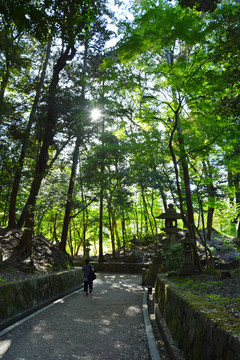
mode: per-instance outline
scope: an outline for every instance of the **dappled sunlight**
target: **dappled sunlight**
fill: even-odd
[[[107,334],[111,331],[111,326],[110,328],[111,323],[110,320],[105,319],[101,319],[99,322],[99,327],[98,334],[102,335],[106,335]]]
[[[137,315],[141,313],[141,308],[140,310],[139,306],[131,306],[127,308],[125,312],[127,316],[132,316],[130,317]]]
[[[104,289],[100,291],[99,294],[104,295],[106,295],[108,292],[109,291]]]
[[[115,280],[113,279],[116,279],[116,275],[105,275],[104,277],[107,282],[111,282]]]
[[[112,284],[110,288],[113,289],[118,289],[122,291],[123,290],[127,292],[139,292],[139,290],[142,291],[142,287],[140,286],[136,286],[136,284],[128,284],[120,282],[119,283],[116,282],[112,283]]]
[[[25,359],[26,354],[31,354],[33,349],[35,354],[41,353],[45,354],[45,358],[53,360],[58,358],[64,359],[68,358],[100,360],[110,359],[120,359],[120,354],[125,360],[132,351],[132,341],[138,343],[138,349],[143,338],[138,338],[137,334],[141,334],[141,307],[142,299],[141,294],[143,290],[139,284],[142,277],[123,274],[106,274],[98,273],[96,281],[94,281],[93,294],[86,296],[82,289],[70,296],[55,301],[53,306],[47,309],[41,313],[30,319],[10,333],[6,334],[3,340],[0,344],[0,358],[15,359],[16,357],[11,357],[13,353],[18,353],[20,359]],[[24,336],[24,348],[23,345],[23,334]]]
[[[106,325],[110,325],[110,320],[104,319],[100,321],[102,322],[99,324],[103,325],[102,324],[106,326]]]
[[[59,303],[64,304],[65,300],[63,299],[59,299],[54,302],[55,303]]]
[[[11,340],[7,339],[7,340],[0,341],[0,357],[3,358],[3,357],[9,348],[10,348],[11,344]]]
[[[34,327],[33,328],[33,333],[36,334],[40,334],[44,333],[44,329],[43,326],[38,325]]]

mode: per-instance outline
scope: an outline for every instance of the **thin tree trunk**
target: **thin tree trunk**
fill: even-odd
[[[70,228],[69,232],[70,236],[68,237],[70,238],[68,242],[70,250],[71,256],[73,259],[74,253],[73,245],[72,236],[72,232]]]
[[[103,250],[103,190],[102,188],[100,193],[99,208],[99,262],[103,262],[104,261]]]
[[[152,224],[149,213],[147,205],[147,201],[145,197],[143,185],[141,183],[141,190],[143,202],[147,216],[148,221],[150,225],[151,231],[153,237],[154,239],[154,236],[155,232],[153,227]],[[150,205],[151,213],[151,214],[153,218],[155,225],[156,227],[156,220],[152,212],[151,206]]]
[[[104,193],[103,188],[103,183],[102,181],[100,185],[101,187],[100,191],[99,210],[99,262],[103,262],[104,261],[103,250],[103,197]],[[104,165],[103,158],[102,161],[100,169],[101,179],[103,179],[105,167]],[[104,134],[104,119],[102,122],[102,134]],[[104,145],[102,141],[102,146]]]
[[[120,238],[117,227],[117,224],[116,219],[114,214],[113,216],[113,227],[115,235],[117,247],[119,249],[121,247],[121,243]]]
[[[126,249],[125,234],[125,216],[123,212],[121,221],[122,225],[122,234],[123,250],[123,254],[125,260],[126,254]]]
[[[76,174],[77,167],[78,163],[79,151],[80,141],[79,137],[77,137],[74,150],[73,157],[72,167],[69,185],[67,197],[67,200],[65,208],[65,213],[62,232],[61,241],[59,245],[60,249],[65,252],[66,250],[67,239],[69,223],[70,223],[70,218],[72,202],[72,197],[73,193]]]
[[[58,214],[57,212],[54,216],[53,214],[53,239],[57,245],[59,242],[59,241],[57,237],[57,222]]]
[[[115,255],[115,237],[114,233],[113,218],[111,208],[111,196],[108,202],[108,214],[109,226],[111,239],[112,249],[112,256],[114,260],[116,256]]]
[[[181,188],[179,181],[179,172],[176,158],[175,153],[173,147],[173,140],[174,134],[177,128],[177,118],[176,116],[175,121],[174,128],[172,129],[171,134],[169,141],[169,147],[173,163],[175,174],[177,189],[178,198],[179,202],[179,206],[183,222],[185,227],[187,227],[187,221],[184,210],[183,205],[182,191]]]
[[[199,204],[201,217],[202,221],[203,237],[205,253],[206,261],[207,269],[209,266],[209,264],[207,250],[207,244],[206,235],[205,226],[204,215],[202,203],[201,199],[199,199]]]
[[[229,199],[231,204],[233,205],[234,203],[234,198],[233,194],[231,190],[233,189],[234,185],[234,179],[233,174],[231,170],[228,170],[228,186],[230,190],[229,193]]]
[[[136,235],[138,239],[139,237],[139,224],[138,217],[137,204],[135,203],[134,211],[135,215],[136,229]]]
[[[206,178],[210,179],[210,183],[208,182],[207,186],[208,200],[208,204],[207,223],[207,240],[210,241],[211,239],[212,230],[213,226],[213,218],[215,207],[215,198],[216,192],[214,187],[213,182],[211,167],[210,163],[207,161],[208,162],[204,162],[203,165],[205,173]]]

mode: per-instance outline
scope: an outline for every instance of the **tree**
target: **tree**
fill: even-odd
[[[33,122],[34,122],[35,116],[39,101],[41,91],[45,77],[46,72],[50,53],[51,45],[51,39],[50,39],[47,46],[45,59],[42,67],[41,74],[36,86],[36,94],[34,100],[29,118],[24,136],[24,143],[22,144],[22,148],[14,178],[12,188],[10,201],[9,208],[9,214],[8,227],[13,229],[16,225],[16,204],[17,196],[23,168],[24,161],[26,154],[28,143]]]
[[[57,2],[53,4],[54,15],[56,20],[57,20],[55,30],[60,30],[62,42],[62,49],[57,61],[53,68],[52,78],[49,86],[46,125],[45,125],[43,141],[37,162],[36,168],[27,204],[27,212],[25,222],[25,229],[21,241],[21,245],[24,249],[26,253],[31,253],[32,239],[34,227],[34,214],[37,196],[47,167],[48,155],[49,148],[53,142],[57,117],[57,110],[55,106],[55,102],[58,83],[60,78],[60,74],[67,64],[67,63],[73,59],[76,53],[75,44],[78,38],[82,36],[86,36],[88,32],[88,27],[98,14],[99,9],[96,3],[91,1],[84,3],[80,0],[73,3],[71,1],[63,3]]]
[[[212,64],[211,57],[206,50],[204,43],[206,34],[204,30],[205,26],[204,21],[197,12],[182,9],[177,6],[168,6],[164,1],[155,6],[151,5],[140,10],[139,15],[136,19],[132,32],[128,30],[124,43],[120,48],[120,53],[124,61],[129,54],[129,50],[135,42],[134,50],[130,59],[134,59],[136,66],[145,66],[149,61],[149,54],[151,54],[151,79],[153,85],[148,97],[148,103],[158,104],[158,109],[161,113],[161,119],[169,134],[169,148],[172,158],[175,171],[179,205],[183,219],[195,241],[195,262],[200,270],[200,264],[197,256],[196,247],[194,217],[189,170],[190,159],[186,147],[186,130],[189,121],[193,115],[192,109],[200,103],[204,104],[208,100],[201,87],[201,82],[205,84],[204,92],[209,92],[208,96],[214,97],[215,90],[207,80],[209,73],[209,65]],[[182,173],[184,189],[179,182],[179,177]],[[200,120],[200,116],[195,115],[195,121]],[[177,168],[180,163],[181,167]]]

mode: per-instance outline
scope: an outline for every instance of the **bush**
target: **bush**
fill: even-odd
[[[179,270],[183,261],[183,256],[184,258],[183,252],[183,248],[181,244],[177,244],[173,246],[168,250],[166,251],[163,250],[163,259],[164,257],[163,266],[163,270],[166,271],[174,271]]]

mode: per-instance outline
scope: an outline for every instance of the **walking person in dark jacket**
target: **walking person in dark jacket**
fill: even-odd
[[[88,289],[89,287],[89,292],[92,293],[93,285],[93,281],[96,277],[95,274],[95,270],[92,264],[89,263],[89,259],[86,259],[85,262],[86,265],[83,266],[82,271],[84,271],[83,277],[84,285],[84,293],[85,291],[87,297],[88,293]]]

